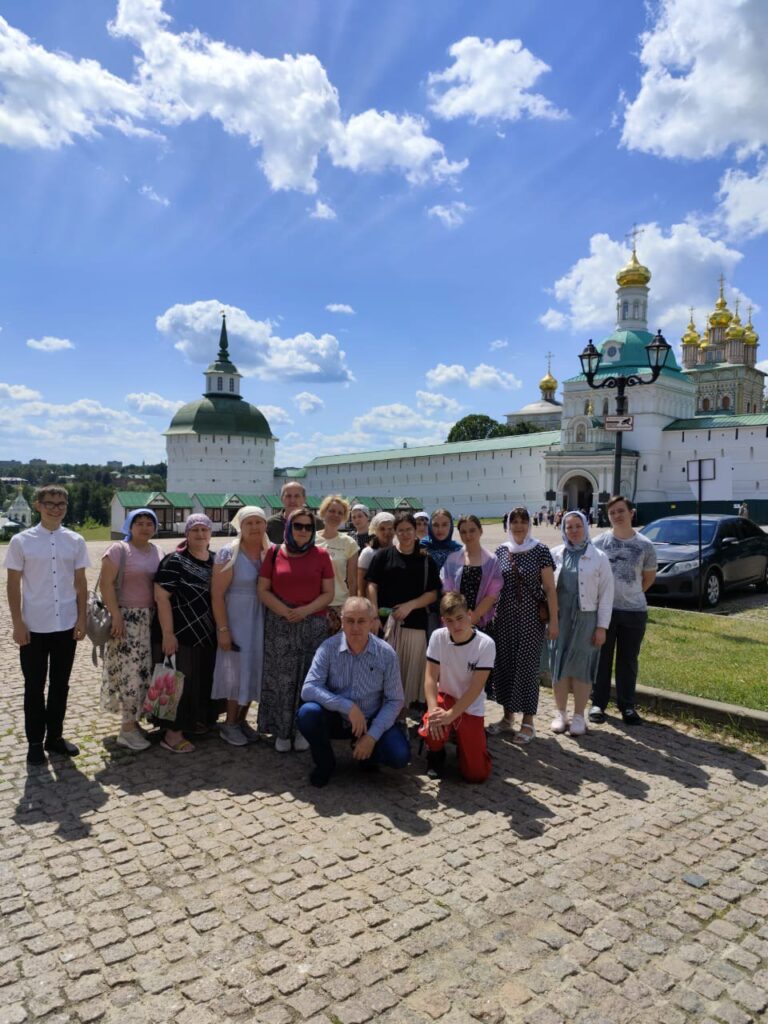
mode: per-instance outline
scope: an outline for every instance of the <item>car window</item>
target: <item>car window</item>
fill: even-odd
[[[766,536],[763,532],[757,525],[746,519],[742,519],[740,522],[740,527],[743,534],[746,538],[761,537]]]
[[[681,519],[669,518],[655,521],[643,528],[642,532],[652,542],[683,546],[694,545],[698,544],[698,523],[696,519],[679,518]],[[702,544],[706,546],[712,542],[714,536],[715,524],[710,521],[703,521],[702,526]]]
[[[718,538],[721,542],[729,537],[737,540],[741,540],[741,534],[739,528],[739,524],[737,520],[729,520],[720,524],[718,532]]]

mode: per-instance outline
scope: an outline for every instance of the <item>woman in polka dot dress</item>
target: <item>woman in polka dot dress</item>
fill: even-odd
[[[555,639],[558,634],[558,615],[556,591],[554,583],[554,562],[547,546],[533,538],[529,513],[524,507],[515,507],[509,514],[507,524],[508,542],[500,546],[495,553],[501,568],[504,581],[498,604],[492,632],[497,648],[496,662],[487,687],[488,695],[504,707],[504,718],[489,729],[489,733],[514,732],[514,715],[522,713],[522,723],[514,738],[516,744],[525,745],[535,737],[534,717],[538,710],[540,656],[544,638]],[[539,607],[545,598],[550,621],[546,625],[541,619]]]

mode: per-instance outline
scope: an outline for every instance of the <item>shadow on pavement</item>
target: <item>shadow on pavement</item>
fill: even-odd
[[[56,834],[65,841],[80,840],[91,832],[91,824],[81,818],[107,803],[108,795],[96,779],[91,779],[80,771],[75,762],[69,759],[55,758],[40,766],[28,766],[23,792],[19,799],[12,820],[21,827],[36,825],[44,822],[57,823]]]

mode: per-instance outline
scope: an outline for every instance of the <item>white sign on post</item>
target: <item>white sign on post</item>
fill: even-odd
[[[604,429],[608,431],[621,432],[626,432],[633,431],[633,416],[629,415],[606,415],[604,419]]]
[[[693,494],[694,498],[698,498],[699,490],[699,474],[701,477],[701,493],[702,501],[731,501],[733,497],[732,475],[733,467],[728,461],[711,458],[687,460],[687,478]]]

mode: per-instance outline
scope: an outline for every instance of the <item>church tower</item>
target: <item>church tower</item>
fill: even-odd
[[[192,494],[219,495],[235,493],[256,494],[269,494],[273,491],[275,439],[266,419],[259,409],[243,400],[239,390],[242,377],[229,356],[226,316],[222,315],[218,354],[204,372],[205,391],[201,399],[188,403],[178,410],[165,433],[168,468],[168,491]]]
[[[633,244],[631,256],[628,262],[616,275],[617,286],[616,321],[616,329],[630,331],[647,331],[647,307],[649,290],[648,285],[651,278],[651,271],[639,262],[636,251],[636,230],[633,234]]]

